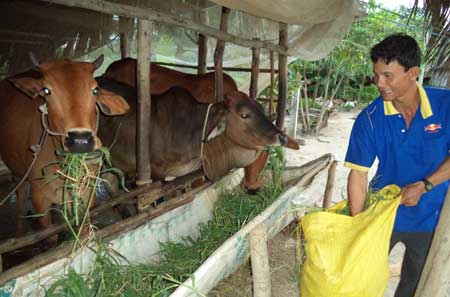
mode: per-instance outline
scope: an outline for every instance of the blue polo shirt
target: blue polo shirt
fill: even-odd
[[[450,90],[430,88],[424,88],[418,84],[420,96],[420,105],[408,129],[402,116],[395,108],[392,102],[384,101],[380,96],[376,99],[359,114],[352,129],[344,166],[354,169],[367,172],[377,157],[379,162],[376,174],[369,185],[376,191],[390,184],[396,184],[402,187],[421,180],[436,171],[440,165],[450,154]],[[448,187],[448,181],[436,186],[432,191],[423,194],[418,204],[412,207],[401,205],[398,209],[394,228],[395,232],[429,232],[435,230]]]

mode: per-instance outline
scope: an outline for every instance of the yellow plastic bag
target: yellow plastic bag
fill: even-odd
[[[354,217],[335,213],[346,206],[347,201],[340,202],[327,211],[308,214],[302,218],[301,223],[306,242],[305,246],[306,260],[301,270],[300,297],[383,297],[389,276],[388,258],[390,238],[397,209],[399,205],[400,199],[394,199],[400,192],[400,188],[395,185],[389,185],[373,195],[382,196],[386,199],[374,203],[365,211]]]

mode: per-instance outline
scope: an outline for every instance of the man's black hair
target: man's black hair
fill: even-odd
[[[393,61],[396,61],[407,70],[415,66],[420,67],[420,59],[421,54],[419,46],[415,39],[407,35],[402,33],[391,35],[386,38],[377,44],[372,48],[370,53],[372,62],[375,63],[380,59],[387,64]]]

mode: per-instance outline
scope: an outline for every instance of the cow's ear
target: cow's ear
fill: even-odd
[[[22,77],[20,78],[12,78],[8,79],[14,86],[23,92],[28,96],[32,98],[35,98],[41,94],[41,89],[42,91],[43,87],[42,79],[39,79],[27,77]]]
[[[124,114],[128,112],[130,108],[127,102],[122,97],[104,89],[100,88],[99,87],[100,91],[98,96],[98,100],[97,102],[99,106],[101,111],[106,115],[110,115],[111,116],[116,115],[120,115]]]
[[[218,123],[212,128],[203,141],[205,142],[209,142],[210,141],[216,137],[224,133],[225,132],[226,124],[226,115],[224,114],[220,119]]]

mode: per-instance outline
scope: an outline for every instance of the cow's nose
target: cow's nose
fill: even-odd
[[[282,146],[283,144],[283,146],[287,144],[288,142],[288,136],[284,134],[279,134],[279,139]]]
[[[65,145],[68,150],[73,153],[83,153],[92,152],[94,149],[95,144],[95,140],[92,132],[90,131],[70,131],[72,132],[68,132],[68,135],[65,139]]]

